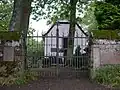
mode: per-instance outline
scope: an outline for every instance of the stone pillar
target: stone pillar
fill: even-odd
[[[8,46],[4,47],[4,54],[3,61],[14,61],[14,47],[8,47],[10,46],[6,47]]]
[[[93,54],[93,68],[99,68],[100,66],[100,49],[98,45],[93,45],[92,49],[94,50],[92,50]]]
[[[98,45],[92,45],[91,50],[91,58],[92,66],[93,66],[91,70],[91,74],[90,72],[91,75],[90,75],[92,79],[96,76],[96,74],[95,70],[100,67],[100,49]]]

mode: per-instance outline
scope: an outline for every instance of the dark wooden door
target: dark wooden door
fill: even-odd
[[[67,52],[68,42],[68,38],[66,37],[64,38],[63,39],[63,44],[64,52],[64,56],[67,56]]]

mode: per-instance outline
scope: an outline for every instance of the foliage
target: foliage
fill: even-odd
[[[14,84],[14,81],[17,79],[12,77],[14,76],[11,75],[7,77],[0,77],[0,85],[3,85],[1,86],[6,85],[8,85],[6,86]]]
[[[94,14],[95,10],[95,2],[92,2],[88,7],[85,12],[84,15],[83,19],[82,17],[82,22],[81,23],[87,26],[87,27],[89,31],[92,30],[97,30],[99,28],[97,27],[98,25],[96,18]]]
[[[34,15],[33,19],[35,20],[46,19],[48,20],[48,24],[50,24],[52,22],[56,22],[58,20],[63,20],[65,19],[70,20],[70,10],[71,12],[70,6],[71,8],[70,4],[70,0],[43,0],[37,1],[39,0],[34,0],[33,5],[32,3],[33,9],[32,14]],[[77,14],[78,12],[76,20],[77,19],[79,21],[81,21],[80,14],[81,16],[81,12],[82,14],[86,5],[87,7],[87,4],[92,0],[77,0],[77,6],[76,4]]]
[[[18,74],[14,75],[10,75],[7,77],[0,77],[0,85],[3,85],[1,86],[6,85],[4,86],[8,85],[6,86],[15,85],[13,84],[17,85],[21,85],[28,84],[30,81],[37,80],[38,76],[38,74],[36,73],[34,73],[30,71],[24,71],[26,72],[22,73],[22,75]]]
[[[28,41],[27,47],[28,45],[28,54],[29,56],[33,56],[34,54],[35,57],[39,56],[43,56],[44,52],[43,53],[44,49],[43,51],[44,48],[43,45],[44,47],[43,42],[44,41],[38,41],[34,39],[28,39],[27,43]]]
[[[32,38],[28,38],[27,43],[27,54],[29,58],[28,57],[29,62],[29,66],[34,66],[35,64],[35,68],[36,67],[40,66],[37,64],[41,63],[38,61],[41,60],[44,55],[44,44],[42,40],[40,41],[38,41]]]
[[[4,30],[2,31],[0,31],[0,40],[20,40],[20,32],[17,31],[11,32]]]
[[[81,63],[82,59],[82,55],[80,51],[81,49],[79,45],[78,45],[75,50],[74,58],[73,58],[72,62],[72,66],[77,67],[75,68],[80,68],[82,65],[82,61]]]
[[[28,70],[29,71],[25,71],[23,75],[18,77],[17,79],[16,77],[16,81],[15,79],[14,84],[19,85],[21,85],[29,83],[30,81],[37,80],[38,76],[38,73],[34,72],[32,72]]]
[[[120,87],[120,65],[106,65],[102,67],[97,70],[96,71],[96,75],[95,79],[98,83],[109,86],[116,87]]]
[[[80,56],[81,54],[80,49],[81,51],[80,45],[78,45],[75,51],[75,56]]]
[[[16,68],[18,64],[18,62],[8,61],[1,61],[0,64],[0,77],[8,77],[9,75],[13,75],[16,71],[15,67]]]
[[[0,2],[0,30],[8,30],[9,23],[12,12],[12,7],[13,3],[12,0],[4,0]]]
[[[113,30],[120,29],[120,25],[119,27],[120,23],[120,9],[116,6],[112,5],[111,3],[101,2],[96,2],[95,14],[97,22],[98,22],[98,27],[99,29],[103,29],[107,30],[105,29],[110,30],[110,29]]]
[[[118,33],[120,32],[120,30],[94,30],[90,31],[93,33],[93,38],[98,39],[112,39],[110,40],[114,39],[112,40],[119,39],[120,39],[120,37]]]
[[[8,85],[13,84],[16,79],[17,75],[17,74],[20,70],[21,67],[20,62],[6,61],[1,61],[0,64],[0,85]],[[19,67],[19,65],[20,65],[20,66]]]
[[[17,62],[9,61],[1,61],[0,64],[0,85],[3,85],[1,86],[6,85],[13,85],[14,84],[19,85],[26,84],[33,80],[36,80],[38,76],[39,75],[35,72],[32,72],[29,70],[23,72],[22,69],[22,64],[19,60],[19,62],[15,61]]]
[[[120,4],[120,0],[105,0],[105,2],[110,3],[113,5],[115,5],[119,6]]]
[[[6,61],[1,61],[0,64],[0,85],[3,85],[1,86],[6,85],[11,85],[15,84],[18,85],[25,84],[31,81],[32,80],[36,80],[38,76],[38,74],[34,72],[34,73],[29,70],[25,71],[26,72],[21,71],[21,66],[22,68],[21,62]]]

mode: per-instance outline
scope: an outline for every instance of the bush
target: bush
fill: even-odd
[[[9,75],[11,75],[18,71],[17,65],[18,67],[18,62],[8,61],[1,61],[0,64],[0,77],[9,77]]]
[[[17,78],[16,79],[14,82],[14,84],[19,85],[25,84],[29,83],[29,82],[37,79],[38,78],[38,74],[37,73],[29,72],[31,71],[26,71],[25,73]]]
[[[7,76],[9,77],[0,77],[0,85],[4,86],[3,85],[7,86],[14,85],[14,84],[17,85],[21,85],[29,83],[29,82],[37,79],[38,78],[38,74],[28,71],[24,72],[22,75],[22,72],[20,76],[20,74],[12,75]]]
[[[98,83],[112,87],[120,87],[120,65],[106,65],[96,70],[96,74],[95,81],[99,82]]]
[[[116,1],[117,0],[113,0],[115,1],[111,3],[113,4],[110,3],[108,3],[100,1],[96,2],[95,11],[94,13],[97,21],[98,23],[98,29],[103,30],[101,29],[108,30],[117,30],[118,29],[119,31],[120,27],[119,24],[120,26],[120,8],[119,8],[115,5],[111,5],[114,4]],[[108,1],[111,2],[111,0]]]
[[[9,77],[0,77],[0,84],[1,86],[5,85],[9,86],[7,85],[11,85],[15,83],[13,82],[17,79],[11,75],[7,76]]]
[[[1,61],[0,64],[0,85],[3,85],[1,86],[6,85],[13,85],[14,84],[19,85],[28,83],[29,81],[37,79],[37,77],[38,75],[30,71],[29,70],[24,72],[24,73],[20,70],[22,65],[21,66],[21,62],[6,61]]]

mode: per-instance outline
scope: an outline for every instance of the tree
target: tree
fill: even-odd
[[[33,13],[35,17],[35,19],[39,20],[38,15],[43,16],[46,16],[44,17],[45,19],[50,17],[50,19],[55,20],[54,19],[54,18],[52,19],[51,14],[51,12],[53,16],[59,16],[57,15],[58,13],[59,12],[60,17],[59,15],[60,20],[62,18],[69,18],[70,22],[70,24],[69,37],[73,37],[75,30],[76,16],[76,10],[77,8],[79,12],[80,12],[84,11],[80,8],[85,6],[83,5],[86,4],[87,4],[89,0],[34,0],[33,7],[32,15]],[[33,0],[14,0],[14,5],[12,17],[10,21],[9,30],[11,31],[20,30],[22,32],[24,39],[23,37],[23,42],[27,42],[26,41],[26,39],[28,28],[29,22],[29,18],[31,11],[31,4]],[[73,40],[72,39],[68,39],[68,49],[70,53],[68,54],[69,56],[72,55],[73,47],[72,49],[71,44],[73,44]],[[46,11],[44,11],[47,7],[47,14],[47,15],[45,15],[46,13],[45,14]],[[26,44],[24,43],[24,51],[26,48]]]
[[[31,6],[32,0],[14,0],[13,10],[11,20],[10,21],[8,30],[11,31],[17,31],[21,32],[23,38],[22,39],[22,43],[23,41],[22,46],[23,48],[22,49],[24,57],[24,66],[25,70],[26,68],[27,63],[25,62],[27,62],[26,59],[27,50],[26,41],[28,29],[29,23],[29,19],[31,11]]]
[[[48,19],[48,23],[49,21],[48,25],[49,23],[54,22],[55,22],[60,19],[60,20],[63,19],[68,19],[70,22],[69,34],[68,43],[67,56],[69,61],[69,56],[70,58],[73,54],[73,49],[74,39],[70,37],[74,37],[75,29],[75,25],[77,21],[81,21],[80,14],[83,13],[83,10],[87,4],[89,4],[91,0],[52,0],[54,1],[50,0],[41,0],[41,4],[39,1],[35,0],[35,7],[33,9],[33,14],[36,16],[33,18],[38,20],[42,18],[38,15],[41,15],[44,19]],[[77,16],[76,9],[78,13],[78,17],[75,16]],[[44,10],[46,11],[48,12],[44,12]]]
[[[106,3],[110,3],[111,4],[119,7],[120,3],[120,0],[105,0]]]
[[[120,1],[118,0],[106,0],[102,1],[104,0],[98,1],[96,0],[96,2],[91,3],[86,12],[85,13],[84,17],[82,19],[82,23],[86,25],[87,25],[89,30],[105,29],[119,29],[119,17],[120,9],[119,5]]]
[[[29,22],[29,18],[31,11],[31,6],[32,0],[14,0],[14,4],[13,8],[12,17],[10,21],[9,30],[12,31],[18,30],[23,31],[27,31],[28,30]]]
[[[34,0],[33,5],[32,14],[34,15],[33,19],[38,21],[38,20],[42,19],[46,19],[48,20],[48,24],[56,22],[58,20],[63,20],[65,19],[70,20],[70,10],[71,12],[70,6],[71,8],[70,2],[72,2],[72,0],[44,0],[38,1],[40,0]],[[84,11],[84,10],[90,2],[91,1],[93,0],[74,0],[78,3],[76,3],[76,7],[75,7],[77,12],[76,14],[77,18],[76,16],[77,21],[81,21],[81,15]]]
[[[87,29],[90,31],[91,30],[98,30],[98,24],[94,13],[95,11],[95,2],[93,2],[93,4],[92,2],[86,10],[83,18],[82,19],[81,23],[85,25],[86,27],[87,25]]]
[[[32,38],[28,38],[27,41],[27,52],[28,62],[30,62],[30,66],[29,64],[28,67],[31,66],[33,67],[34,66],[38,68],[38,66],[37,65],[40,60],[41,62],[44,55],[44,45],[43,40],[39,41],[36,40]]]
[[[74,43],[74,37],[73,39],[75,32],[76,18],[76,5],[78,0],[70,0],[70,25],[68,39],[68,43],[67,56],[68,59],[67,58],[66,64],[68,60],[69,62],[69,59],[71,62],[71,56],[73,56],[73,49],[74,45],[73,47]]]
[[[10,18],[12,14],[12,10],[13,2],[9,0],[5,0],[7,1],[1,1],[0,4],[0,30],[8,30],[8,29]]]
[[[96,2],[95,14],[97,22],[98,22],[98,28],[101,29],[113,30],[120,29],[120,25],[119,27],[120,23],[120,8],[115,5],[110,4],[112,3],[102,2]]]

